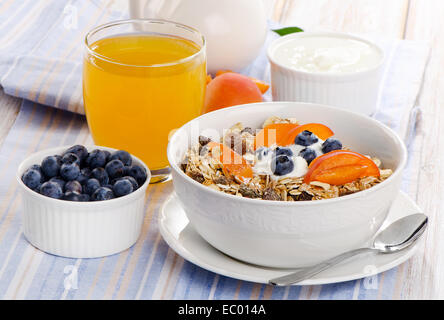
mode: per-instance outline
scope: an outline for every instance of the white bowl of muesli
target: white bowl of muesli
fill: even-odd
[[[230,256],[246,262],[269,267],[288,268],[308,266],[366,244],[381,226],[400,188],[402,170],[406,163],[407,155],[404,144],[394,131],[378,121],[364,115],[324,105],[293,102],[265,102],[227,108],[205,114],[189,122],[176,131],[169,141],[168,158],[171,165],[175,192],[193,227],[211,245]]]

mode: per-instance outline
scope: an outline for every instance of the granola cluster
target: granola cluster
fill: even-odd
[[[313,181],[308,184],[303,182],[304,177],[274,179],[269,175],[254,174],[252,178],[244,182],[232,176],[227,176],[224,172],[222,163],[213,155],[207,146],[211,139],[201,136],[198,144],[189,149],[182,164],[182,169],[189,177],[206,186],[215,190],[242,197],[267,200],[284,201],[304,201],[334,198],[368,189],[388,178],[392,173],[392,169],[381,169],[381,161],[376,158],[371,158],[380,169],[380,177],[364,177],[343,185],[332,185],[323,182]],[[244,127],[241,123],[237,123],[226,132],[220,142],[242,155],[247,162],[254,166],[255,157],[254,146],[255,132],[252,128]],[[285,119],[277,117],[270,117],[264,122],[263,127],[273,123],[297,123],[296,119]]]

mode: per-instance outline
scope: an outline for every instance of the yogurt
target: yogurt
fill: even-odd
[[[293,153],[292,159],[294,166],[293,170],[286,175],[278,176],[275,175],[272,170],[273,152],[273,148],[269,149],[267,153],[262,155],[261,157],[257,157],[255,164],[253,168],[254,173],[260,175],[268,175],[274,180],[278,180],[287,177],[302,177],[307,173],[308,169],[308,165],[306,160],[295,153]]]
[[[308,147],[293,144],[286,147],[292,150],[293,156],[291,156],[294,166],[293,170],[286,175],[278,176],[273,173],[272,168],[272,163],[274,154],[274,150],[276,146],[269,148],[265,148],[260,151],[259,154],[256,154],[255,163],[253,167],[254,173],[260,175],[269,175],[273,180],[277,180],[289,177],[293,178],[298,177],[304,177],[308,170],[308,163],[303,157],[299,156],[300,151]],[[314,150],[316,152],[316,156],[319,156],[323,154],[322,149],[322,145],[324,140],[318,138],[318,142],[315,143],[309,146],[309,148]]]
[[[277,63],[296,70],[313,73],[332,73],[337,74],[358,72],[370,69],[379,65],[383,57],[379,49],[366,42],[352,38],[335,36],[319,35],[310,36],[292,37],[276,46],[273,51],[273,58]]]

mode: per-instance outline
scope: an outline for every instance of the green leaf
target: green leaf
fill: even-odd
[[[282,36],[290,34],[299,32],[303,32],[304,30],[298,27],[285,27],[280,29],[275,29],[271,30]]]

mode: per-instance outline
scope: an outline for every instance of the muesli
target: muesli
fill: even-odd
[[[264,121],[262,128],[254,129],[237,123],[225,132],[220,141],[215,141],[203,136],[199,136],[199,143],[189,149],[182,164],[182,170],[194,180],[210,188],[237,196],[257,199],[283,201],[302,201],[335,198],[367,189],[387,179],[392,173],[391,169],[383,168],[380,160],[374,157],[360,154],[343,147],[341,142],[333,136],[333,131],[325,125],[317,123],[300,124],[295,118],[281,118],[273,116]]]

